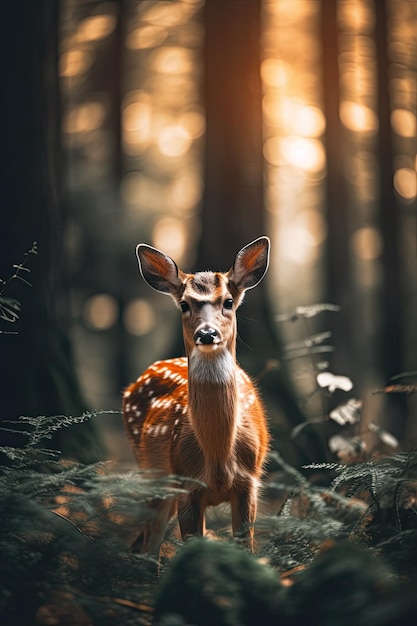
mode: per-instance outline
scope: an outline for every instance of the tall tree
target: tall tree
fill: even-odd
[[[202,232],[197,265],[199,269],[228,269],[236,253],[243,245],[266,232],[263,191],[262,125],[261,106],[262,95],[260,74],[261,0],[210,0],[205,6],[204,91],[203,96],[206,112],[205,190],[202,214]],[[271,313],[265,281],[258,287],[258,294],[249,295],[240,313],[238,356],[244,367],[256,375],[265,370],[270,362],[281,360],[281,343]],[[264,394],[284,411],[289,423],[294,426],[304,420],[285,370],[282,365],[261,378]]]
[[[324,109],[326,120],[325,151],[326,149],[327,175],[325,181],[325,201],[328,230],[326,269],[326,299],[331,303],[341,306],[341,313],[328,320],[336,349],[335,358],[335,368],[350,374],[352,369],[350,348],[352,344],[351,337],[351,313],[350,309],[351,293],[350,249],[349,242],[350,238],[347,206],[346,179],[344,173],[345,159],[342,123],[339,116],[340,100],[339,51],[338,41],[339,35],[337,16],[337,3],[332,0],[322,0],[322,27],[321,36],[323,48],[323,87]]]
[[[61,176],[58,66],[59,0],[24,0],[18,3],[9,2],[2,8],[2,40],[7,43],[7,55],[2,55],[2,76],[7,89],[3,99],[5,110],[3,114],[0,242],[1,250],[0,277],[4,280],[36,240],[39,254],[31,260],[31,275],[25,275],[32,287],[17,279],[7,284],[7,295],[21,301],[21,318],[12,328],[3,326],[3,331],[16,330],[17,334],[0,334],[2,373],[0,378],[1,418],[15,420],[21,415],[81,414],[86,408],[75,374],[68,332],[68,296],[63,268],[63,216],[61,198]],[[89,423],[57,434],[54,444],[70,456],[84,460],[97,459],[102,452],[94,426]],[[11,445],[19,443],[17,438],[1,432],[1,440]]]
[[[380,354],[381,372],[386,382],[393,376],[402,372],[404,368],[403,324],[401,303],[403,290],[399,258],[400,212],[393,184],[393,159],[392,131],[390,117],[390,72],[388,56],[388,19],[385,1],[375,2],[376,21],[375,26],[376,52],[377,56],[378,106],[379,125],[377,147],[380,174],[379,181],[380,225],[384,244],[382,253],[383,281],[380,305],[382,323],[381,327]],[[406,396],[397,394],[386,399],[389,429],[401,438],[404,434],[406,414]]]

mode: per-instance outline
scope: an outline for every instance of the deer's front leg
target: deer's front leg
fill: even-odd
[[[232,527],[234,536],[244,542],[249,549],[253,552],[253,547],[254,525],[256,517],[257,503],[257,490],[252,484],[245,487],[234,490],[231,496]]]
[[[201,498],[198,493],[191,493],[178,499],[178,519],[182,538],[184,541],[187,537],[196,535],[203,536],[205,532],[205,527],[204,510],[202,506]]]

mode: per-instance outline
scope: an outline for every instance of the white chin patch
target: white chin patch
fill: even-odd
[[[200,352],[207,353],[212,352],[218,349],[219,345],[218,343],[213,343],[211,344],[196,344],[196,345]]]

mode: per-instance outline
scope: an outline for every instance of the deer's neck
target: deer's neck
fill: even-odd
[[[205,480],[210,481],[215,474],[227,472],[233,457],[233,447],[235,440],[238,415],[238,402],[235,358],[231,353],[225,350],[220,353],[201,354],[197,353],[191,354],[189,361],[188,386],[188,406],[189,414],[194,431],[205,458],[207,476]]]

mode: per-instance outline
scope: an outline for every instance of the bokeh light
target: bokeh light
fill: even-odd
[[[157,146],[162,154],[168,157],[179,157],[184,155],[190,148],[192,141],[192,137],[186,128],[180,124],[173,124],[162,128],[157,136]]]
[[[152,63],[152,69],[157,72],[168,74],[182,74],[189,73],[195,69],[193,57],[191,50],[179,47],[162,47],[153,52]]]
[[[340,106],[340,117],[342,122],[345,126],[348,129],[355,132],[360,132],[375,133],[378,129],[378,119],[374,111],[370,108],[351,101],[343,101]]]
[[[156,322],[155,312],[149,301],[141,298],[137,298],[130,301],[127,305],[124,312],[123,319],[126,330],[131,334],[139,336],[146,335],[154,329]]]
[[[184,254],[187,240],[185,224],[181,220],[167,216],[161,218],[155,223],[152,234],[152,242],[155,247],[161,249],[176,260],[178,262],[180,262]]]
[[[395,171],[393,181],[394,187],[398,194],[407,200],[411,200],[416,198],[416,173],[413,169],[409,168],[401,168]]]
[[[119,312],[118,305],[115,299],[109,294],[102,293],[91,296],[86,302],[83,309],[83,317],[86,325],[95,330],[103,331],[111,328],[117,321]]]
[[[352,243],[354,254],[360,259],[366,261],[373,261],[381,256],[383,249],[383,241],[380,232],[375,227],[365,226],[364,227],[357,229],[352,236]]]
[[[102,14],[89,17],[83,20],[80,24],[77,33],[77,40],[80,42],[90,42],[100,40],[110,35],[114,30],[116,26],[116,19],[114,15],[110,14],[106,15]]]
[[[86,133],[97,129],[101,127],[105,119],[106,113],[106,108],[103,102],[96,101],[91,101],[71,108],[64,121],[63,128],[64,132],[69,133]]]
[[[406,109],[402,109],[398,108],[393,111],[391,115],[391,125],[394,131],[401,137],[414,138],[416,134],[416,115],[412,112]]]
[[[94,56],[91,51],[81,48],[74,48],[63,53],[60,58],[60,76],[64,78],[73,78],[77,76],[85,74],[90,68],[94,58]]]
[[[281,140],[281,151],[282,157],[287,163],[291,165],[312,173],[316,173],[321,171],[325,168],[326,160],[325,151],[321,141],[294,136],[292,137],[286,137]]]

